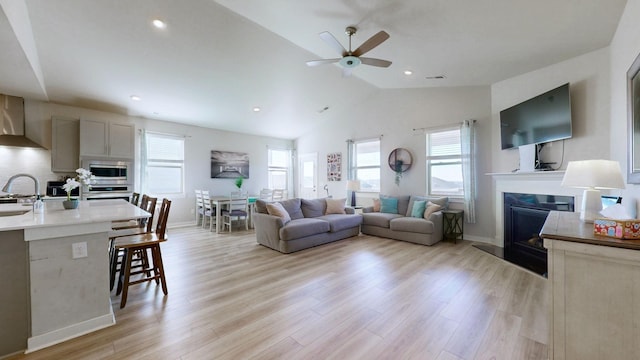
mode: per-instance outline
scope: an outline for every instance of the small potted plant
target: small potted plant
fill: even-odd
[[[244,177],[243,176],[239,176],[235,181],[235,186],[241,191],[244,179]]]
[[[67,199],[63,201],[63,205],[65,209],[74,209],[78,207],[79,201],[77,198],[71,198],[71,191],[77,188],[81,185],[85,185],[89,189],[91,188],[91,184],[95,183],[95,177],[90,171],[83,168],[79,168],[76,170],[77,176],[72,178],[67,178],[66,183],[62,187],[67,194]]]

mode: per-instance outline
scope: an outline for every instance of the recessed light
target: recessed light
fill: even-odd
[[[135,95],[131,95],[130,98],[131,100],[136,101],[141,101],[141,98],[139,96]]]
[[[406,70],[405,69],[404,74],[408,76],[413,74],[414,73],[410,70]]]
[[[165,22],[159,19],[154,19],[152,22],[153,26],[159,29],[163,29],[167,26]]]
[[[259,107],[253,107],[253,112],[260,112],[261,110],[261,108]]]

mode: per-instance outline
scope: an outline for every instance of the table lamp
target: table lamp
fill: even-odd
[[[351,206],[354,207],[356,206],[356,192],[360,190],[360,181],[358,180],[348,180],[347,185],[347,190],[351,191]]]
[[[592,223],[602,209],[600,189],[623,189],[625,185],[618,161],[606,160],[583,160],[581,161],[570,161],[568,165],[562,181],[561,186],[580,188],[584,188],[580,218],[582,222]]]

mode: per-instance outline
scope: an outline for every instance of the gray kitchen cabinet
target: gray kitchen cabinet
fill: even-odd
[[[97,120],[81,119],[80,124],[80,156],[83,157],[93,156],[104,157],[125,158],[130,159],[134,158],[135,129],[133,124],[129,124],[112,122]]]
[[[57,117],[52,117],[52,138],[51,161],[51,172],[74,172],[79,166],[79,157],[80,153],[79,148],[80,123],[78,119],[63,118]]]

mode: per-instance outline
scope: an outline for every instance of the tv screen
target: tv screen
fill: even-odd
[[[571,106],[568,83],[530,99],[506,109],[500,112],[501,144],[502,149],[516,148],[523,145],[537,144],[570,138],[572,134],[571,113]]]

